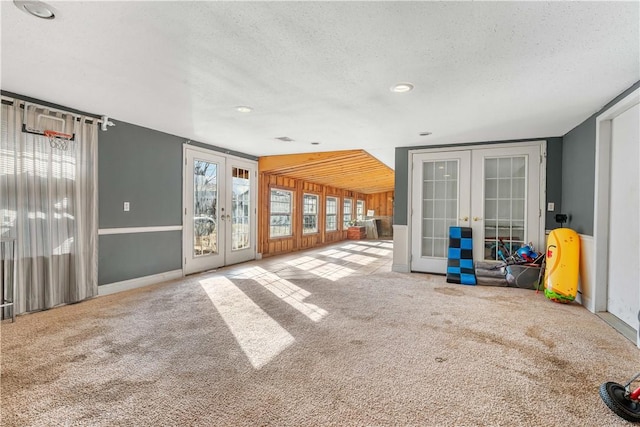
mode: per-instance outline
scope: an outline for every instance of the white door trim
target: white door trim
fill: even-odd
[[[595,173],[594,206],[594,256],[595,262],[593,267],[594,289],[593,302],[586,308],[593,312],[607,311],[608,245],[609,210],[609,196],[611,161],[611,140],[612,120],[636,104],[640,102],[640,87],[595,118],[596,120]],[[640,331],[636,342],[640,348]]]

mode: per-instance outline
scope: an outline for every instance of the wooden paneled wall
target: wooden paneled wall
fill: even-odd
[[[393,211],[394,191],[389,191],[382,193],[370,194],[366,195],[365,200],[365,205],[367,210],[374,210],[374,217],[390,217],[393,215]]]
[[[259,182],[258,243],[258,251],[263,257],[316,247],[330,243],[345,240],[347,232],[342,225],[342,207],[344,198],[351,198],[353,202],[353,214],[355,218],[357,199],[365,200],[365,214],[367,209],[374,209],[377,217],[380,214],[391,217],[393,209],[393,192],[367,195],[349,190],[313,183],[298,179],[261,172]],[[270,239],[270,195],[271,189],[279,189],[293,191],[292,232],[292,236]],[[303,235],[303,221],[302,217],[303,207],[303,197],[304,193],[319,195],[318,233]],[[338,231],[326,231],[325,216],[326,196],[338,197]]]
[[[379,235],[380,238],[390,238],[393,234],[392,227],[393,219],[394,191],[382,192],[384,193],[368,194],[366,197],[365,202],[366,210],[374,210],[374,219],[380,220]]]

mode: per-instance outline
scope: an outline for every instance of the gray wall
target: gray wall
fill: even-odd
[[[109,127],[107,132],[99,131],[98,152],[99,174],[99,229],[134,227],[182,226],[182,202],[183,146],[187,139],[112,119],[116,126]],[[153,232],[99,235],[99,263],[98,284],[102,285],[166,272],[182,268],[182,231]],[[255,160],[257,157],[189,140],[188,144]],[[124,212],[122,204],[126,201],[130,202],[130,212]]]
[[[182,145],[185,139],[127,123],[113,121],[117,126],[109,127],[107,132],[99,132],[99,228],[107,228],[157,226],[182,225]],[[123,201],[129,201],[132,209],[128,212],[123,212]]]
[[[611,101],[596,113],[565,135],[563,139],[562,168],[562,200],[563,212],[571,216],[567,226],[582,234],[593,235],[594,219],[595,175],[596,120],[599,115],[640,86],[640,82],[637,82]]]
[[[182,231],[166,231],[161,232],[101,235],[99,239],[99,257],[98,280],[99,285],[107,284],[129,279],[147,276],[169,271],[182,269],[181,261]]]
[[[182,225],[182,145],[186,139],[123,122],[112,120],[116,125],[105,132],[99,131],[98,153],[99,173],[99,229],[116,228]],[[99,236],[98,284],[102,285],[174,270],[181,268],[182,244],[180,231],[103,235]],[[130,201],[130,212],[123,212],[123,201]]]
[[[521,140],[499,141],[492,141],[451,145],[422,146],[408,147],[396,147],[395,152],[395,184],[394,207],[394,225],[407,225],[409,219],[408,210],[408,183],[409,175],[408,154],[410,150],[434,148],[453,147],[459,148],[472,145],[485,145],[542,140],[547,140],[547,154],[546,201],[555,203],[555,212],[546,212],[546,229],[552,229],[559,226],[555,221],[555,214],[561,212],[562,204],[562,175],[561,170],[563,154],[563,137],[546,137]]]

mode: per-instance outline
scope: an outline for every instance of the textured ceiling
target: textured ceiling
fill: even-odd
[[[639,33],[639,2],[198,2],[51,2],[57,17],[51,21],[36,19],[17,9],[12,2],[1,1],[1,89],[78,109],[258,156],[337,150],[363,149],[393,168],[394,147],[563,135],[640,78]],[[403,94],[392,93],[388,88],[401,80],[414,83],[414,91]],[[252,113],[240,114],[233,109],[240,104],[254,107]],[[285,136],[295,140],[287,143],[274,138]],[[418,136],[423,131],[434,132],[430,137]]]

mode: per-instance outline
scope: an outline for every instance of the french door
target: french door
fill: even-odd
[[[464,150],[415,153],[412,160],[411,271],[445,273],[447,263],[448,231],[450,226],[472,227],[474,246],[474,261],[497,261],[504,255],[531,241],[538,250],[544,250],[544,226],[541,207],[541,197],[544,193],[541,177],[543,162],[544,142],[519,145],[504,145],[497,148],[477,148]]]
[[[210,151],[187,148],[185,152],[184,186],[185,190],[183,232],[184,273],[189,274],[249,260],[255,258],[256,170],[255,162],[214,154]]]
[[[412,248],[411,271],[437,272],[442,273],[446,272],[449,226],[468,226],[470,210],[471,151],[452,151],[448,152],[414,154],[412,164],[413,175],[412,196]]]

